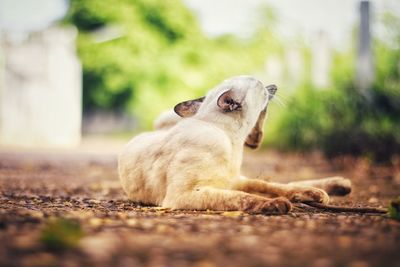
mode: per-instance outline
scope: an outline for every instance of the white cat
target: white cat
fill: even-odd
[[[262,131],[268,104],[277,90],[275,85],[265,86],[255,78],[247,76],[238,76],[225,81],[208,92],[206,97],[183,102],[175,106],[175,111],[183,120],[169,112],[162,115],[156,123],[157,130],[140,134],[132,139],[120,153],[118,162],[119,174],[123,189],[131,200],[175,209],[222,210],[241,210],[254,213],[287,213],[291,208],[291,202],[306,201],[313,201],[327,204],[329,200],[327,193],[323,190],[300,183],[282,184],[247,178],[240,174],[244,144],[252,148],[258,147],[262,140]],[[348,186],[349,180],[340,178],[333,178],[339,185]],[[313,182],[308,181],[304,183],[323,187],[325,182]]]

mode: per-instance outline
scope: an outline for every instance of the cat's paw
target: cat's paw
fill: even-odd
[[[286,197],[292,202],[316,202],[324,204],[328,204],[329,202],[329,197],[327,193],[323,190],[317,188],[311,187],[297,187],[291,190],[290,190]]]
[[[267,199],[261,199],[255,198],[257,199],[246,200],[246,207],[243,209],[247,212],[251,213],[284,214],[288,213],[292,208],[292,204],[291,203],[287,198],[283,197],[277,197],[279,198]]]
[[[351,181],[348,179],[341,177],[333,177],[329,179],[329,182],[327,182],[326,191],[329,195],[342,196],[344,196],[350,193],[351,191]]]
[[[271,199],[263,202],[258,211],[259,213],[276,214],[286,214],[292,209],[292,205],[290,201],[284,197],[279,197],[277,198]]]
[[[289,212],[292,208],[292,204],[291,203],[287,198],[283,197],[279,197],[270,200],[263,205],[262,211],[263,213],[267,212],[268,213],[269,212],[281,214],[285,214]]]

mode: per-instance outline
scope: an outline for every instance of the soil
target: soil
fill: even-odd
[[[174,211],[157,207],[143,206],[126,199],[119,184],[115,154],[97,154],[77,152],[70,153],[4,152],[0,154],[0,266],[194,266],[201,267],[224,266],[297,266],[327,267],[340,266],[358,267],[381,266],[400,266],[400,222],[391,219],[386,215],[325,212],[311,208],[307,209],[296,208],[291,214],[279,216],[246,214],[241,212],[191,211]],[[252,152],[245,155],[243,170],[246,175],[257,178],[282,182],[341,175],[352,179],[353,191],[349,196],[332,198],[332,204],[355,207],[387,207],[389,201],[400,194],[400,160],[393,160],[391,167],[374,165],[367,160],[348,157],[329,161],[317,153],[304,155],[298,154],[283,154],[275,152]],[[74,223],[74,228],[63,227],[70,222]]]

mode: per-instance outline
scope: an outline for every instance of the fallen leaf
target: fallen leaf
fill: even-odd
[[[235,217],[233,218],[243,216],[243,212],[241,211],[226,211],[228,212],[223,212],[222,215],[228,217]]]

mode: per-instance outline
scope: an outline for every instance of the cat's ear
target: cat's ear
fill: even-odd
[[[174,108],[175,113],[182,117],[190,117],[196,114],[201,105],[201,104],[205,98],[206,97],[202,97],[200,98],[199,98],[182,102],[176,105]]]
[[[231,89],[231,90],[226,91],[220,95],[217,101],[217,106],[225,112],[229,112],[239,110],[243,109],[242,108],[242,101],[243,103],[244,96],[239,95],[238,93]]]
[[[268,92],[268,100],[271,100],[274,96],[277,90],[277,86],[273,84],[271,85],[266,86],[266,88]]]
[[[266,116],[267,112],[267,108],[265,108],[259,115],[258,119],[255,125],[247,137],[245,141],[245,145],[250,148],[254,149],[258,148],[261,144],[263,137],[263,129]]]

